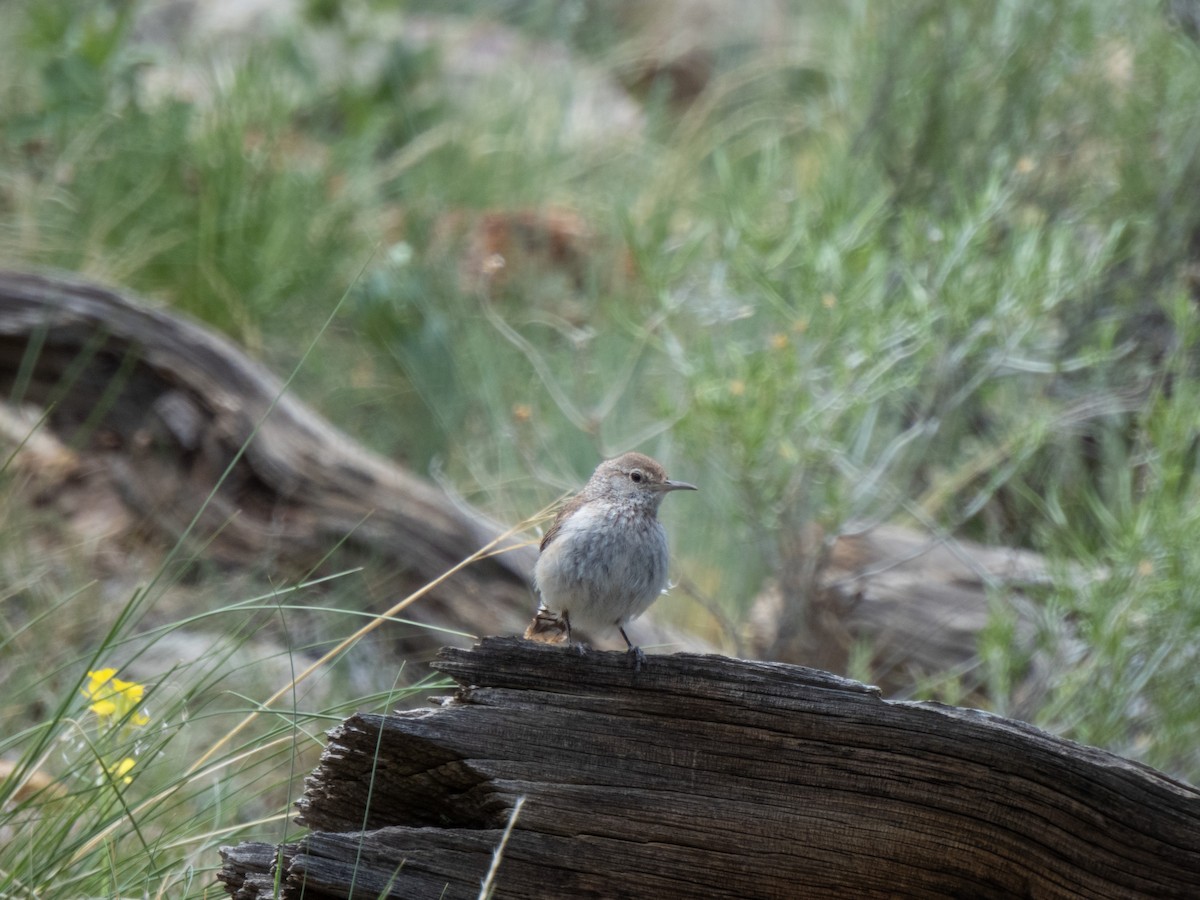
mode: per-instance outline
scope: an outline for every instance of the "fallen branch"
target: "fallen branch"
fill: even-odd
[[[282,382],[226,338],[173,311],[155,307],[129,293],[70,276],[0,271],[0,396],[17,400],[20,410],[0,411],[0,439],[25,443],[32,466],[51,459],[47,495],[74,489],[71,508],[105,508],[110,537],[122,517],[127,531],[161,535],[168,546],[184,535],[197,512],[203,510],[190,535],[190,548],[223,565],[294,575],[336,571],[368,563],[379,610],[434,580],[508,530],[410,471],[364,448],[285,391]],[[536,606],[528,583],[537,549],[512,538],[501,543],[502,552],[474,564],[444,583],[404,614],[417,622],[468,634],[521,632]],[[396,649],[407,656],[431,653],[446,636],[423,626],[396,633]],[[639,638],[646,644],[696,642],[648,621],[639,623]]]

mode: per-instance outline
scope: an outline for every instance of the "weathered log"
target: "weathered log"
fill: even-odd
[[[45,428],[82,460],[66,468],[91,480],[106,508],[124,505],[132,528],[162,534],[170,543],[186,533],[197,511],[200,517],[190,532],[193,546],[218,563],[293,574],[309,573],[322,562],[328,571],[369,560],[376,593],[395,599],[437,577],[502,534],[504,527],[401,467],[360,446],[285,391],[283,383],[227,339],[173,311],[156,308],[129,294],[70,276],[0,271],[0,395],[34,407],[34,415],[9,416],[7,431],[46,412]],[[508,551],[481,561],[439,586],[426,600],[405,613],[416,621],[469,633],[520,633],[534,611],[529,579],[536,550],[515,538],[501,543]],[[432,652],[446,635],[417,627],[396,640],[402,653]],[[679,635],[639,622],[639,639],[648,644],[681,640]]]
[[[48,411],[47,428],[102,469],[142,526],[149,525],[174,541],[204,507],[192,535],[217,562],[307,572],[340,543],[361,558],[390,561],[396,573],[395,593],[432,580],[500,534],[503,528],[449,498],[438,488],[360,446],[285,392],[282,382],[225,338],[172,311],[158,309],[120,292],[66,276],[0,272],[0,392]],[[479,622],[485,595],[492,626],[517,631],[528,618],[532,604],[527,582],[535,552],[527,547],[486,560],[437,592],[436,602],[412,613],[453,628]]]
[[[871,647],[869,670],[886,695],[906,691],[922,679],[957,672],[964,692],[983,687],[985,677],[972,671],[978,663],[977,642],[1001,603],[1013,624],[1014,652],[1029,657],[1030,666],[1014,697],[1006,698],[1018,716],[1036,711],[1060,662],[1038,643],[1038,629],[1045,626],[1029,593],[1049,588],[1055,581],[1050,562],[1039,554],[1019,548],[986,545],[956,537],[936,537],[923,530],[885,523],[869,529],[830,538],[812,527],[789,542],[778,577],[759,594],[748,617],[747,651],[757,658],[803,663],[845,673],[857,648]],[[1107,577],[1107,573],[1072,566],[1064,574],[1079,585]],[[1071,638],[1061,622],[1058,651],[1064,654]]]
[[[435,667],[456,679],[460,689],[437,708],[385,716],[356,714],[336,728],[298,806],[309,836],[283,849],[282,896],[287,897],[475,897],[520,797],[525,799],[497,866],[497,897],[1191,897],[1200,895],[1200,791],[1145,766],[1044,733],[1030,725],[968,709],[882,700],[877,690],[815,669],[691,654],[650,657],[639,670],[624,653],[585,651],[495,637],[469,651],[444,649]],[[223,850],[222,878],[233,897],[263,899],[275,856],[256,843]]]

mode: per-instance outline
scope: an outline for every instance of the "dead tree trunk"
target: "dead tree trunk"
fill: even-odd
[[[176,540],[191,527],[192,546],[220,564],[298,574],[370,563],[376,594],[396,599],[436,578],[506,530],[423,479],[359,445],[286,392],[282,382],[226,338],[170,310],[156,308],[126,293],[70,276],[0,271],[0,396],[32,409],[32,415],[0,422],[14,442],[28,439],[19,422],[41,422],[72,461],[55,463],[56,490],[83,479],[106,500],[87,506],[128,509],[131,528]],[[508,552],[485,559],[444,583],[405,615],[419,621],[470,634],[521,632],[535,607],[528,581],[537,550],[507,540]],[[396,643],[403,654],[432,653],[445,635],[417,627]],[[639,625],[643,642],[680,642],[681,635],[646,622]]]
[[[285,391],[282,383],[229,340],[171,311],[155,308],[118,291],[64,276],[0,272],[0,396],[13,397],[47,415],[44,427],[85,459],[78,469],[102,475],[142,529],[156,531],[172,542],[201,511],[192,536],[208,558],[233,566],[255,565],[287,572],[308,572],[338,546],[353,559],[370,559],[391,570],[390,596],[432,580],[497,536],[503,529],[449,498],[436,487],[356,444]],[[412,613],[451,627],[484,624],[514,631],[524,626],[532,604],[526,580],[535,554],[527,548],[487,560],[439,590],[434,603]],[[480,623],[481,596],[487,596],[493,621]]]
[[[444,650],[435,666],[459,682],[458,693],[433,710],[353,716],[336,728],[298,808],[310,835],[281,849],[257,843],[225,849],[221,881],[242,900],[271,897],[278,849],[283,898],[476,897],[519,798],[525,799],[497,866],[497,897],[1124,897],[1200,897],[1200,791],[1144,766],[1046,734],[1023,723],[968,709],[882,700],[875,689],[813,669],[692,654],[650,657],[638,672],[624,653],[581,652],[509,639],[488,639],[472,651]]]

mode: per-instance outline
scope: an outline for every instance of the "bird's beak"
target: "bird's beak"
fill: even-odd
[[[678,490],[690,490],[695,491],[699,489],[696,486],[689,483],[678,481],[666,480],[657,487],[663,492]]]

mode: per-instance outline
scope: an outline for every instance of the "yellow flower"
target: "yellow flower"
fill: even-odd
[[[137,763],[132,757],[126,757],[119,762],[111,766],[105,766],[110,777],[114,782],[119,781],[127,785],[132,783],[132,778],[129,773]]]
[[[144,697],[144,686],[135,682],[124,681],[115,677],[117,669],[105,668],[97,671],[88,671],[89,680],[82,692],[91,702],[88,707],[100,718],[116,722],[125,721],[138,726],[145,726],[149,721],[149,716],[137,709]]]

